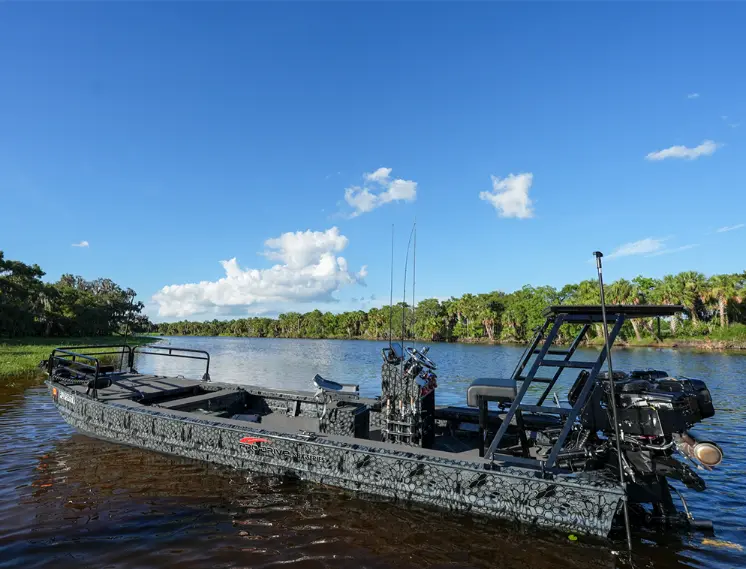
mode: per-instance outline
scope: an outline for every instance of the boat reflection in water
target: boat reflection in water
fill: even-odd
[[[384,499],[366,499],[329,487],[303,483],[287,478],[245,474],[229,468],[114,444],[77,434],[56,443],[50,451],[38,458],[32,491],[21,504],[30,525],[15,527],[33,537],[13,547],[15,559],[29,567],[44,564],[61,569],[87,563],[97,566],[131,567],[134,559],[140,567],[259,566],[303,561],[321,566],[415,567],[451,565],[473,567],[530,567],[538,569],[557,567],[614,567],[618,561],[602,541],[584,537],[572,543],[565,536],[494,521],[414,507],[404,508]],[[647,533],[634,543],[637,564],[661,568],[690,566],[690,545],[676,534]]]

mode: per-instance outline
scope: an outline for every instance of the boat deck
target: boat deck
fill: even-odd
[[[108,376],[112,381],[111,386],[97,388],[97,398],[102,401],[121,400],[136,400],[145,402],[149,400],[172,397],[193,392],[199,388],[200,382],[188,379],[174,377],[128,373],[119,373]],[[76,384],[71,386],[75,392],[85,393],[89,390],[86,384]]]
[[[127,373],[117,373],[106,376],[113,381],[110,386],[97,389],[97,399],[103,402],[132,402],[129,404],[153,406],[179,414],[201,412],[196,410],[186,411],[185,407],[195,407],[216,397],[218,392],[224,394],[242,389],[239,385],[208,383],[195,380],[176,377]],[[258,423],[241,418],[241,422],[248,422],[266,430],[286,433],[319,432],[319,418],[303,416],[294,416],[279,412],[262,413]],[[469,459],[478,457],[478,442],[475,436],[459,436],[455,434],[442,433],[436,436],[432,450],[456,454]],[[477,409],[443,406],[436,409],[436,417],[449,420],[476,421]],[[67,386],[77,393],[84,394],[89,390],[85,383],[78,383]],[[368,440],[376,442],[381,440],[381,431],[372,429]],[[220,422],[232,419],[217,413],[214,418]],[[497,420],[499,413],[491,412],[490,419]]]

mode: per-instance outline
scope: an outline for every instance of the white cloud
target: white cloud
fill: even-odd
[[[334,292],[348,284],[363,284],[367,271],[364,265],[358,273],[350,272],[345,258],[337,255],[348,245],[348,238],[340,234],[336,226],[324,232],[317,231],[291,232],[266,240],[264,256],[281,262],[267,269],[242,269],[235,258],[221,262],[226,276],[215,281],[165,286],[153,296],[153,300],[158,306],[158,315],[162,317],[183,317],[209,312],[242,309],[246,311],[259,312],[288,303],[319,302],[334,302]]]
[[[670,248],[665,244],[671,237],[657,238],[650,237],[637,241],[624,244],[616,248],[612,253],[607,256],[608,259],[637,255],[644,255],[647,257],[655,257],[661,255],[679,252],[691,249],[698,246],[698,244],[691,244]]]
[[[669,158],[680,158],[693,160],[702,156],[708,156],[713,154],[720,145],[711,140],[705,140],[699,145],[693,148],[689,148],[682,145],[673,146],[659,151],[652,152],[646,155],[646,159],[652,161],[660,161]]]
[[[653,253],[665,248],[665,238],[653,238],[649,237],[641,240],[624,244],[616,248],[607,258],[611,258]]]
[[[389,178],[392,171],[392,168],[381,167],[372,173],[366,173],[364,176],[366,181],[375,182],[385,183]]]
[[[721,233],[736,230],[744,227],[746,224],[743,223],[735,225],[722,227],[716,230],[717,233]]]
[[[695,92],[696,93],[691,93],[687,95],[687,98],[690,99],[696,99],[700,97],[700,94]]]
[[[721,119],[731,128],[737,128],[739,127],[741,123],[739,122],[733,122],[729,121],[729,117],[726,115],[721,115]]]
[[[70,245],[74,247],[87,248],[89,247],[89,242],[84,240],[77,243]]]
[[[492,175],[493,192],[483,191],[479,194],[480,199],[488,202],[495,207],[500,217],[513,217],[521,219],[531,218],[534,214],[532,201],[529,196],[529,191],[532,185],[533,173],[522,173],[517,175],[511,174],[502,179]]]
[[[413,202],[416,198],[417,183],[413,181],[400,179],[390,179],[392,169],[382,167],[371,173],[364,174],[365,185],[361,186],[353,186],[345,189],[345,200],[354,210],[350,217],[355,217],[373,210],[387,203],[398,201]]]
[[[661,250],[651,254],[647,255],[647,257],[654,257],[662,255],[675,253],[685,251],[699,246],[699,244],[690,244],[672,248],[665,248]]]

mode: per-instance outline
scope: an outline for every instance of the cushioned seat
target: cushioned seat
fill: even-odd
[[[494,378],[477,378],[472,382],[467,391],[467,404],[471,407],[478,407],[480,397],[485,401],[495,401],[508,403],[513,401],[516,396],[516,381],[512,379]]]
[[[317,374],[314,378],[314,383],[318,389],[325,391],[334,391],[342,393],[357,394],[359,393],[359,386],[356,384],[344,384],[325,379],[321,376]]]

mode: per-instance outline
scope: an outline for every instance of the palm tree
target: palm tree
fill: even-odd
[[[676,277],[672,275],[665,275],[662,281],[658,281],[658,285],[654,291],[655,300],[664,304],[668,304],[675,305],[683,303],[682,290]],[[672,316],[670,321],[671,333],[675,337],[677,327],[680,321],[678,314]]]
[[[625,279],[620,279],[608,286],[608,296],[611,304],[639,304],[640,300],[637,290],[634,284]],[[630,322],[633,328],[637,342],[642,340],[639,328],[639,320],[632,318]]]
[[[724,274],[720,275],[715,275],[709,278],[707,282],[708,288],[705,295],[707,299],[713,299],[717,301],[721,329],[728,325],[727,307],[730,300],[736,298],[738,292],[737,287],[739,276],[732,274]]]
[[[706,295],[707,285],[707,280],[704,274],[694,271],[685,271],[673,277],[681,291],[681,301],[689,313],[695,327],[699,324],[698,313],[698,309]]]
[[[488,337],[491,342],[495,342],[495,331],[496,325],[499,321],[503,309],[502,298],[502,293],[498,292],[484,294],[480,294],[476,297],[478,309],[478,313]]]
[[[661,303],[660,293],[661,281],[657,279],[640,275],[631,280],[635,287],[639,304],[656,304]],[[661,339],[654,329],[654,318],[646,318],[642,320],[644,326],[657,342],[660,343]]]

